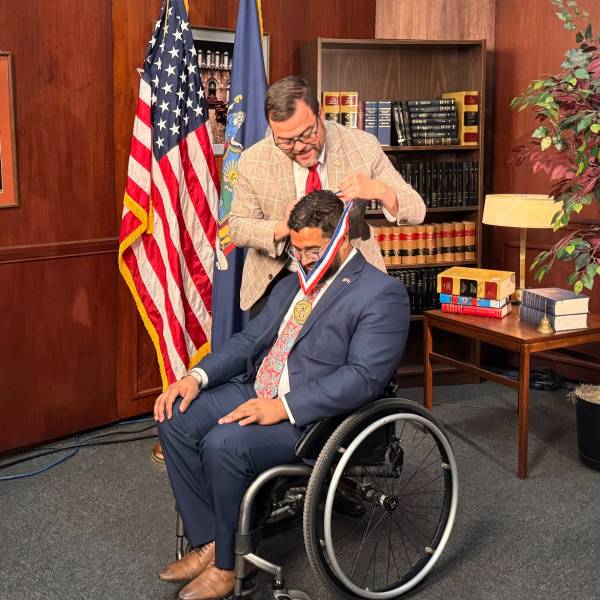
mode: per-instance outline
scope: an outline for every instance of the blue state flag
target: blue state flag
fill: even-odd
[[[247,321],[247,314],[241,310],[239,296],[244,258],[244,250],[234,246],[229,235],[228,221],[233,197],[239,157],[242,151],[264,138],[267,127],[264,111],[264,101],[267,85],[261,40],[260,18],[256,0],[240,0],[234,41],[233,62],[227,118],[225,146],[219,203],[219,226],[216,246],[212,301],[212,350],[218,350],[231,335],[243,329]]]

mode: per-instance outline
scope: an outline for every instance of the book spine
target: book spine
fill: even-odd
[[[426,137],[423,135],[414,135],[417,133],[430,133],[432,136],[438,132],[450,132],[455,135],[457,129],[455,124],[423,124],[421,125],[415,124],[413,119],[411,126],[414,137]]]
[[[466,260],[476,260],[476,222],[468,221],[464,221],[465,259]]]
[[[358,113],[358,93],[356,92],[340,91],[340,123],[349,128],[357,129]]]
[[[440,125],[451,126],[456,129],[457,124],[456,117],[449,116],[445,118],[435,118],[415,117],[411,115],[411,123],[414,125],[429,126]]]
[[[427,137],[425,138],[413,139],[413,145],[425,146],[432,145],[458,145],[459,141],[457,137]]]
[[[357,128],[363,130],[365,129],[365,105],[364,101],[360,101],[358,105],[357,122]]]
[[[544,316],[544,312],[536,309],[532,307],[521,304],[519,310],[519,319],[521,320],[537,326],[541,320]],[[548,316],[553,328],[555,324],[554,321],[554,316]]]
[[[460,145],[476,145],[478,141],[479,109],[479,91],[461,91],[459,92],[449,92],[442,95],[445,99],[454,99],[457,107]]]
[[[378,102],[376,101],[367,100],[365,103],[365,131],[372,134],[377,138],[378,118]]]
[[[401,101],[402,112],[404,124],[404,128],[406,140],[406,145],[411,146],[413,141],[412,139],[411,122],[408,107],[407,101]]]
[[[457,124],[457,114],[454,109],[448,110],[445,108],[440,112],[435,112],[429,109],[424,109],[424,111],[418,112],[413,109],[409,111],[411,119],[422,120],[437,120],[450,121]]]
[[[402,146],[406,145],[406,138],[403,114],[401,104],[399,101],[393,101],[391,106],[392,112],[391,145],[395,145]]]
[[[421,107],[452,107],[452,110],[454,110],[455,104],[454,98],[450,98],[446,99],[442,98],[435,98],[433,99],[423,99],[409,100],[407,101],[408,107],[421,109]]]
[[[480,316],[496,318],[501,318],[508,314],[510,305],[507,305],[501,308],[494,308],[479,306],[456,304],[450,304],[442,303],[442,312],[455,313],[476,316]]]
[[[324,115],[325,119],[340,122],[340,92],[335,91],[333,92],[323,92],[322,97],[322,103]]]
[[[454,257],[456,261],[465,261],[465,226],[463,222],[454,222],[455,236],[455,253]]]
[[[556,311],[556,301],[542,296],[531,290],[523,290],[521,303],[525,306],[538,310],[542,312],[546,311],[548,315],[554,315]]]
[[[440,303],[458,304],[494,308],[502,308],[507,303],[507,299],[505,298],[501,300],[495,300],[447,294],[440,294]]]
[[[377,136],[381,145],[390,145],[391,141],[391,101],[383,101],[381,99],[378,103],[378,132]]]

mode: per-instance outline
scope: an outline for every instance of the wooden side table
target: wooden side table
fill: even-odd
[[[518,407],[519,411],[517,476],[522,479],[527,477],[528,427],[528,403],[530,360],[532,354],[549,350],[571,347],[600,341],[600,315],[588,314],[588,328],[550,334],[541,334],[531,325],[518,319],[518,310],[513,309],[512,313],[502,319],[489,318],[447,313],[437,310],[424,312],[424,361],[425,367],[424,404],[428,410],[432,410],[432,361],[443,363],[518,390]],[[464,336],[478,342],[482,342],[501,347],[519,354],[519,380],[516,381],[482,368],[477,364],[468,363],[434,352],[432,333],[433,328],[453,334]]]

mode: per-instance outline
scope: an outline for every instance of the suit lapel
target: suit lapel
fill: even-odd
[[[343,294],[349,290],[360,274],[366,262],[360,253],[358,253],[343,270],[339,273],[320,299],[302,328],[295,341],[294,345],[307,334],[321,315],[325,314],[331,305]]]

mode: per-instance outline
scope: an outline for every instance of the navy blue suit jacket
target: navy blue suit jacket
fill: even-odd
[[[409,299],[402,283],[368,264],[358,252],[337,276],[319,300],[300,332],[288,357],[290,391],[285,396],[297,426],[302,427],[319,419],[350,412],[367,402],[379,398],[391,378],[402,356],[410,323]],[[293,272],[275,286],[263,310],[249,324],[244,331],[234,335],[219,352],[211,353],[198,364],[207,374],[210,389],[233,379],[249,382],[254,380],[258,367],[276,339],[282,321],[299,288],[298,276]]]

